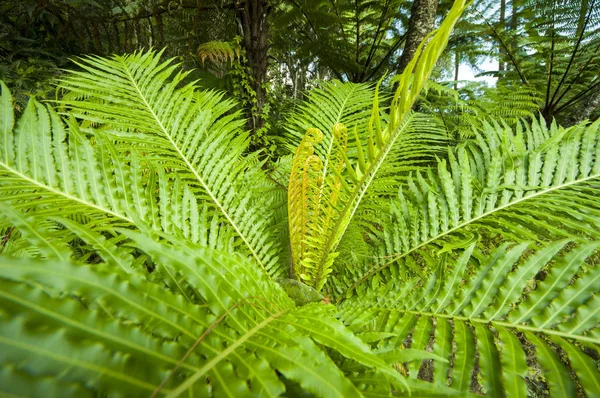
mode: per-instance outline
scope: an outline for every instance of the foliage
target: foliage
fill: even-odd
[[[472,82],[457,90],[449,88],[447,84],[429,81],[425,87],[424,94],[418,102],[417,109],[437,119],[439,124],[443,126],[449,137],[457,140],[469,138],[473,138],[476,131],[480,131],[488,120],[502,121],[513,127],[521,120],[532,120],[539,111],[538,103],[540,99],[536,91],[525,87],[517,87],[510,89],[502,85],[493,88],[481,83]]]
[[[391,396],[464,396],[468,393],[525,395],[540,380],[554,396],[597,395],[598,305],[598,248],[600,240],[600,122],[566,128],[536,120],[530,123],[487,120],[473,126],[472,138],[453,145],[444,129],[429,116],[411,110],[466,4],[458,0],[440,27],[400,76],[397,90],[390,98],[371,85],[333,82],[314,90],[289,120],[281,148],[295,154],[269,164],[249,149],[250,139],[234,103],[215,91],[199,89],[180,65],[152,51],[105,58],[92,56],[77,61],[78,68],[58,81],[62,97],[51,106],[32,99],[18,118],[7,86],[0,84],[0,230],[4,231],[0,260],[0,386],[1,393],[32,396],[254,396],[309,395],[329,397]]]
[[[598,98],[598,90],[599,82],[597,78],[600,68],[598,47],[600,43],[600,9],[597,1],[580,0],[574,1],[546,0],[544,1],[521,1],[519,7],[513,10],[512,23],[514,27],[510,30],[508,26],[494,27],[492,23],[486,21],[489,33],[498,40],[506,62],[511,66],[505,71],[500,73],[501,81],[510,88],[520,85],[537,91],[541,97],[540,106],[541,112],[549,123],[555,117],[570,124],[574,121],[585,119],[598,104],[588,110],[587,100]],[[579,113],[586,115],[582,118],[573,117]]]
[[[219,67],[226,65],[229,63],[233,64],[234,62],[239,61],[240,55],[240,50],[239,45],[236,41],[232,42],[210,41],[201,44],[197,49],[198,55],[203,65],[207,59],[216,66]]]
[[[280,2],[274,22],[274,42],[291,47],[297,59],[318,60],[319,64],[331,70],[335,77],[341,80],[356,82],[363,82],[379,78],[387,69],[392,69],[404,40],[402,27],[407,25],[405,2],[397,0],[351,2],[339,1],[323,2],[310,0]],[[301,34],[290,37],[289,32],[290,25]]]

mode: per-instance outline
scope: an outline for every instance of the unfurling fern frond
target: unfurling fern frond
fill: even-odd
[[[377,87],[373,97],[373,103],[368,122],[362,125],[366,130],[358,132],[358,126],[329,126],[325,131],[345,131],[339,136],[349,134],[348,151],[356,149],[355,158],[351,159],[344,151],[338,153],[339,144],[334,135],[325,140],[326,145],[317,153],[322,156],[323,183],[332,175],[336,176],[343,189],[343,193],[336,202],[335,211],[329,216],[322,216],[335,220],[333,226],[325,231],[313,245],[317,249],[312,251],[310,266],[317,269],[317,278],[311,281],[312,285],[319,288],[325,284],[328,274],[332,272],[333,261],[336,255],[337,248],[367,193],[375,184],[376,179],[381,176],[387,162],[395,163],[389,159],[395,148],[416,138],[410,136],[403,140],[414,116],[410,114],[410,110],[445,46],[451,31],[466,6],[464,1],[456,1],[440,27],[427,44],[423,43],[418,49],[414,59],[409,64],[400,78],[398,86],[389,110],[389,117],[382,119],[379,107],[379,95]],[[411,156],[417,157],[422,153],[431,153],[431,149],[424,149],[430,138],[426,134],[422,143],[407,146],[407,157],[400,162]],[[333,107],[338,108],[339,112],[325,115],[324,120],[336,120],[337,124],[347,110],[343,103],[340,107],[334,100]],[[341,174],[335,165],[337,156],[344,160],[345,174]],[[310,120],[310,117],[303,117],[300,122]],[[324,193],[320,188],[319,197]],[[317,220],[308,221],[317,224]],[[294,218],[292,213],[287,217]]]
[[[314,145],[319,143],[323,138],[323,133],[317,129],[309,129],[298,148],[294,157],[288,190],[288,217],[289,221],[293,276],[320,290],[325,282],[325,278],[331,271],[331,265],[337,253],[329,253],[324,264],[318,262],[321,257],[325,242],[336,222],[339,214],[338,203],[342,194],[342,186],[345,182],[341,174],[346,158],[347,138],[347,129],[341,124],[336,124],[333,128],[334,142],[333,149],[325,167],[329,167],[332,173],[324,177],[323,172],[324,167],[320,157],[314,153]]]
[[[379,87],[332,83],[315,92],[289,125],[296,154],[271,167],[248,149],[248,136],[233,106],[221,93],[199,90],[175,65],[152,52],[79,61],[81,70],[67,75],[59,85],[66,93],[55,109],[32,100],[16,123],[7,87],[0,84],[0,378],[0,395],[49,396],[244,397],[313,396],[317,397],[442,396],[524,396],[542,383],[553,396],[600,395],[597,367],[600,278],[597,267],[600,244],[600,122],[565,129],[555,125],[483,122],[473,138],[449,149],[445,131],[429,116],[410,111],[466,2],[457,0],[448,17],[404,72],[389,109],[380,108]]]
[[[377,335],[376,352],[387,352],[413,378],[420,377],[441,386],[449,386],[465,394],[478,388],[488,396],[528,396],[528,387],[537,382],[531,374],[539,373],[554,397],[576,396],[575,391],[580,388],[589,396],[600,394],[600,386],[596,361],[589,353],[600,348],[598,332],[598,293],[600,289],[600,274],[597,269],[598,241],[576,245],[564,240],[551,243],[537,251],[531,251],[526,243],[512,246],[505,244],[489,256],[481,256],[472,244],[455,260],[425,281],[420,278],[392,281],[360,298],[353,298],[344,302],[341,312],[342,320],[358,335]],[[419,361],[404,367],[403,350],[406,346],[413,350],[430,351],[434,358],[433,364]]]

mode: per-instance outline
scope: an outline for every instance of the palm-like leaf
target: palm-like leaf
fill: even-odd
[[[466,393],[471,390],[473,378],[480,381],[488,396],[527,396],[527,384],[532,366],[542,373],[553,396],[574,396],[577,383],[592,397],[600,392],[600,386],[595,361],[586,353],[586,349],[598,350],[600,346],[597,324],[598,301],[597,294],[600,289],[600,276],[595,265],[588,265],[585,260],[598,250],[600,243],[594,242],[578,245],[568,245],[568,241],[556,241],[535,252],[527,251],[528,244],[512,246],[505,244],[473,268],[468,263],[474,259],[475,244],[471,244],[460,257],[443,266],[426,281],[419,278],[392,282],[360,298],[348,299],[342,306],[342,319],[356,333],[381,333],[377,348],[384,352],[397,349],[410,341],[410,348],[420,350],[431,349],[433,354],[449,362],[434,360],[433,371],[423,366],[421,376],[443,386],[447,385]],[[418,363],[407,366],[411,377],[416,377],[420,367]],[[401,350],[396,357],[396,362],[403,363]],[[567,365],[574,371],[575,377],[570,374]]]
[[[415,261],[425,264],[425,270],[433,270],[427,264],[431,251],[449,251],[457,247],[463,247],[472,241],[497,236],[517,242],[529,240],[545,241],[574,236],[591,239],[600,239],[600,216],[595,198],[599,195],[600,161],[598,154],[600,134],[600,124],[581,125],[566,129],[554,126],[548,130],[543,123],[535,123],[531,126],[513,132],[509,127],[489,123],[475,141],[468,143],[449,153],[448,161],[439,161],[437,173],[417,174],[409,180],[395,204],[394,216],[388,224],[382,238],[386,244],[385,258],[378,264],[363,272],[348,276],[352,290],[377,274],[391,279],[398,269],[414,268]]]
[[[189,188],[195,200],[208,204],[212,212],[220,217],[234,232],[244,250],[272,275],[281,274],[277,255],[278,249],[269,244],[271,222],[268,199],[259,197],[257,192],[246,188],[260,185],[264,178],[253,156],[243,157],[248,145],[248,134],[240,131],[243,123],[232,110],[233,102],[223,99],[222,94],[198,91],[193,83],[184,84],[185,73],[174,73],[178,66],[170,61],[160,63],[160,54],[149,52],[109,59],[87,58],[79,64],[85,72],[74,72],[61,81],[61,86],[72,94],[60,103],[75,117],[101,125],[95,131],[99,136],[118,141],[120,152],[134,152],[143,157],[161,172],[174,175]]]

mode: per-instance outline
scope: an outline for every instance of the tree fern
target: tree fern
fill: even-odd
[[[190,196],[207,199],[180,175],[168,177],[161,157],[153,158],[152,146],[142,143],[136,126],[123,132],[94,120],[95,127],[70,118],[67,130],[53,110],[32,102],[33,106],[55,116],[56,134],[49,134],[42,121],[26,112],[17,126],[27,122],[28,129],[5,129],[5,153],[24,144],[15,144],[21,132],[46,133],[42,138],[57,139],[69,157],[69,170],[52,165],[59,178],[48,180],[36,165],[37,159],[54,160],[33,151],[5,157],[3,221],[13,226],[30,246],[35,246],[37,259],[2,256],[0,262],[2,308],[0,332],[3,393],[22,393],[25,379],[31,384],[26,393],[41,394],[43,384],[57,377],[64,394],[78,395],[82,389],[102,393],[113,392],[134,396],[155,394],[177,396],[184,392],[194,395],[239,396],[278,396],[286,390],[286,383],[294,382],[305,390],[320,396],[362,396],[359,388],[350,381],[320,347],[326,347],[366,367],[385,374],[394,390],[410,391],[405,379],[375,354],[333,317],[333,308],[319,304],[297,308],[279,286],[249,257],[227,254],[194,244],[207,242],[184,235],[184,221],[199,234],[207,232],[199,215],[203,208],[197,202],[189,202],[187,215],[181,215]],[[257,177],[256,162],[238,164],[240,183]],[[123,206],[125,215],[112,210],[133,196],[130,207]],[[61,173],[73,169],[81,179],[75,182]],[[12,186],[16,176],[36,188]],[[136,152],[124,137],[127,132],[139,145]],[[60,212],[66,199],[75,203],[67,212]],[[4,102],[10,104],[10,94],[3,89]],[[100,260],[92,261],[86,253],[92,251]],[[101,101],[91,100],[88,104],[95,109]],[[230,123],[225,115],[216,123]],[[177,162],[170,162],[167,170],[175,169]],[[210,220],[219,219],[212,208]],[[122,170],[130,171],[124,183]],[[90,119],[90,114],[81,113],[80,117]]]
[[[326,397],[411,396],[522,395],[532,384],[528,372],[537,372],[553,396],[597,395],[597,272],[599,139],[599,123],[566,129],[541,123],[511,127],[491,121],[458,147],[450,147],[437,125],[411,109],[465,4],[458,0],[449,16],[407,69],[388,108],[376,87],[331,83],[316,91],[289,124],[290,144],[296,155],[270,166],[248,150],[248,136],[232,102],[215,92],[202,91],[158,52],[79,60],[80,69],[61,80],[56,110],[32,100],[16,123],[9,92],[2,84],[0,98],[0,229],[0,390],[3,394],[33,396],[292,396],[309,394]],[[312,297],[295,297],[294,290],[310,291]],[[290,170],[289,178],[264,170]],[[326,298],[303,283],[321,290]]]

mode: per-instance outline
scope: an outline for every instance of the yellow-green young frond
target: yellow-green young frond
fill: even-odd
[[[394,162],[390,154],[394,153],[394,148],[402,144],[403,139],[409,129],[412,116],[409,111],[445,46],[452,28],[465,8],[465,1],[456,1],[453,7],[424,49],[422,44],[402,76],[390,110],[389,122],[384,126],[386,119],[380,116],[378,86],[374,95],[369,120],[363,131],[351,134],[353,126],[349,125],[349,137],[355,136],[356,160],[345,159],[347,181],[341,180],[342,184],[347,183],[345,198],[339,204],[339,214],[335,223],[323,242],[319,242],[323,247],[315,263],[329,269],[332,264],[332,258],[349,224],[355,216],[363,199],[367,195],[385,164]],[[334,171],[328,169],[328,161],[332,154],[335,140],[331,139],[330,149],[325,151],[325,176]],[[417,153],[421,152],[430,154],[431,150],[424,149],[427,144],[421,143],[409,148],[408,152]],[[366,142],[362,142],[365,135]]]
[[[599,373],[592,353],[600,349],[598,322],[600,279],[598,268],[599,241],[576,244],[568,240],[550,242],[536,252],[526,243],[516,245],[504,244],[494,252],[485,255],[477,251],[474,243],[446,262],[439,256],[437,271],[424,281],[421,277],[394,280],[360,297],[353,297],[343,302],[340,315],[343,322],[362,339],[369,342],[376,352],[385,353],[389,363],[396,364],[412,379],[419,378],[433,382],[432,386],[445,386],[459,391],[461,396],[481,390],[491,396],[527,397],[531,388],[543,381],[543,390],[554,397],[577,396],[576,391],[584,391],[589,397],[600,393]]]
[[[286,391],[284,380],[292,381],[308,392],[323,397],[362,397],[362,392],[339,369],[321,347],[328,347],[331,352],[358,363],[361,370],[385,374],[396,390],[408,392],[404,378],[351,333],[335,318],[331,306],[318,304],[296,307],[277,284],[252,262],[238,256],[203,248],[182,240],[161,243],[145,235],[124,230],[124,234],[151,258],[156,267],[166,275],[179,276],[192,289],[180,289],[170,285],[180,278],[155,283],[142,273],[127,273],[102,264],[75,264],[71,262],[0,257],[0,363],[0,385],[3,393],[29,395],[41,391],[50,379],[57,381],[56,387],[62,387],[61,396],[81,396],[82,390],[90,394],[173,397],[184,395],[245,396],[278,397]]]
[[[119,155],[134,153],[148,163],[158,174],[177,175],[179,178],[161,177],[168,185],[164,188],[169,192],[177,189],[177,184],[186,184],[194,194],[198,206],[206,206],[225,228],[230,229],[240,243],[240,247],[270,274],[276,276],[284,271],[278,260],[279,246],[264,244],[272,237],[271,197],[262,190],[252,187],[264,187],[266,178],[254,154],[246,155],[249,139],[247,133],[242,130],[244,122],[233,110],[234,103],[216,92],[198,90],[193,82],[186,82],[187,73],[175,72],[178,67],[172,60],[161,62],[161,53],[151,52],[108,58],[90,57],[77,61],[82,71],[71,72],[61,80],[60,87],[72,94],[59,102],[64,111],[94,126],[93,134],[107,141],[117,142]]]
[[[353,289],[368,282],[375,275],[384,280],[397,277],[397,269],[408,271],[417,268],[427,273],[435,269],[432,257],[475,242],[491,242],[505,240],[516,242],[530,241],[541,242],[560,238],[600,239],[600,212],[597,201],[600,190],[600,121],[589,125],[583,124],[564,129],[555,125],[549,128],[541,121],[530,126],[520,126],[514,131],[505,125],[487,123],[475,140],[467,142],[448,153],[448,161],[440,159],[436,170],[416,174],[409,179],[392,205],[391,217],[384,223],[380,241],[384,243],[381,261],[356,274],[363,274],[348,288]]]
[[[318,222],[320,194],[323,182],[322,175],[322,162],[318,155],[314,154],[314,146],[323,140],[323,133],[317,129],[309,129],[297,149],[293,160],[288,189],[288,217],[290,241],[292,254],[292,275],[305,281],[309,281],[312,275],[304,268],[310,268],[311,264],[306,262],[307,243],[312,229],[310,224]]]
[[[200,44],[197,49],[198,56],[204,65],[205,60],[207,59],[211,62],[217,65],[224,65],[228,63],[233,63],[240,58],[240,49],[238,45],[229,42],[217,41],[211,41]]]
[[[330,253],[326,262],[318,262],[324,254],[322,251],[329,236],[339,217],[340,205],[347,194],[348,186],[342,174],[342,170],[349,162],[346,154],[348,138],[347,128],[339,123],[333,126],[333,148],[327,161],[327,166],[330,170],[330,174],[325,174],[324,166],[319,156],[315,154],[315,145],[319,145],[324,135],[319,129],[309,129],[301,143],[298,147],[294,158],[288,191],[288,214],[290,230],[290,239],[293,256],[293,276],[301,280],[319,290],[323,287],[337,253]]]

